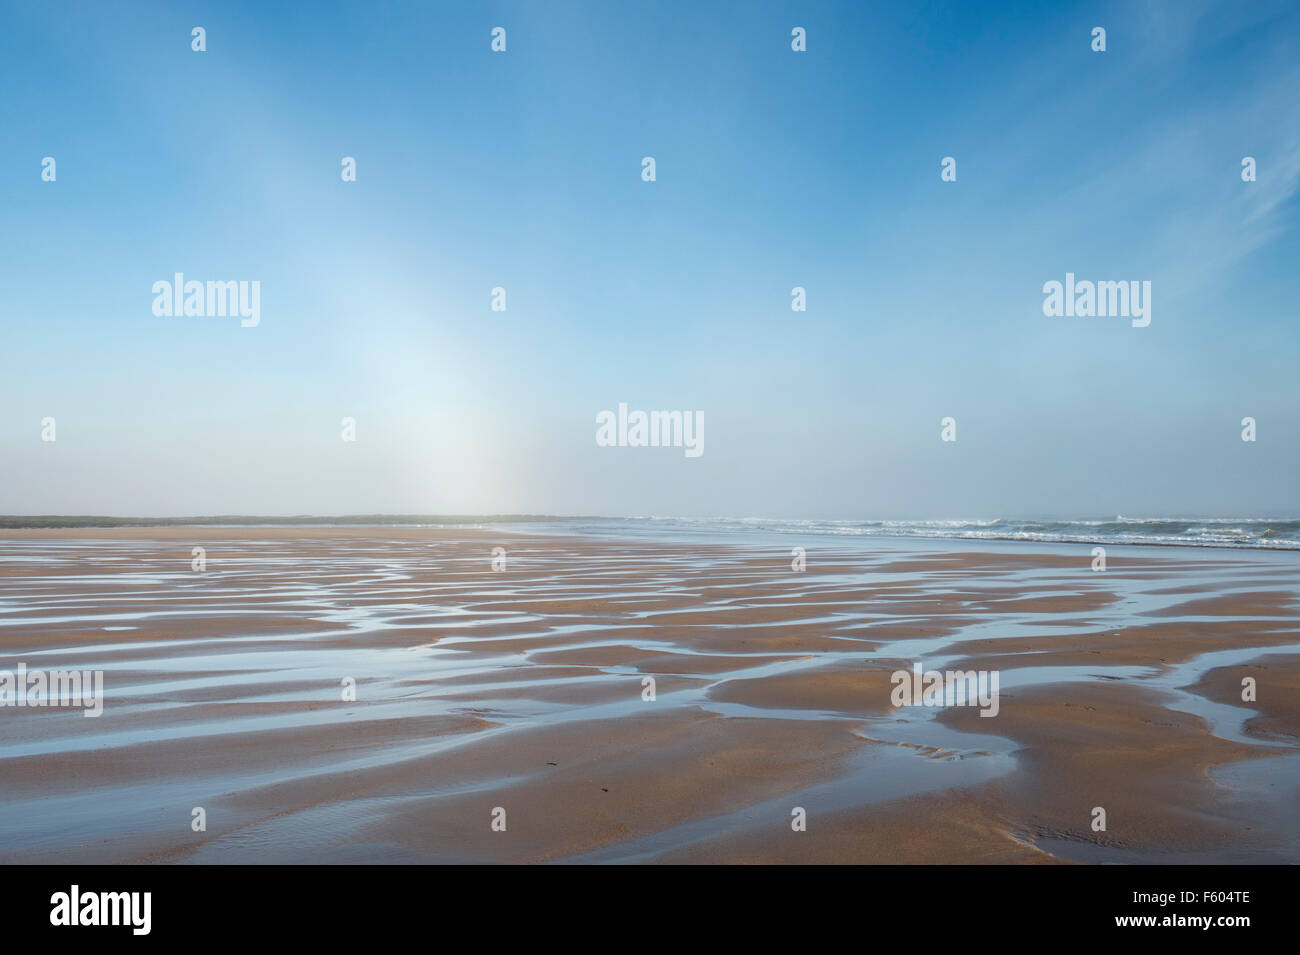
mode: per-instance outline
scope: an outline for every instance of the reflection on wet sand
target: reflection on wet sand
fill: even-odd
[[[103,669],[104,716],[87,720],[78,709],[0,709],[0,862],[693,861],[986,862],[1295,861],[1299,841],[1300,715],[1295,553],[1113,549],[1107,572],[1092,573],[1086,546],[1034,544],[959,550],[941,541],[839,543],[792,572],[789,547],[388,527],[382,528],[158,528],[10,532],[0,542],[0,667]],[[999,671],[999,715],[987,720],[975,708],[892,708],[890,674],[920,661],[928,668]],[[205,547],[207,570],[191,571],[191,547]],[[1256,680],[1257,700],[1241,702],[1241,679]],[[793,808],[807,810],[807,832],[791,829]],[[1096,806],[1106,807],[1107,831],[1090,828]],[[507,549],[505,571],[493,571],[492,547]],[[206,810],[206,832],[190,827],[195,806]],[[506,809],[506,832],[490,828],[495,808]]]

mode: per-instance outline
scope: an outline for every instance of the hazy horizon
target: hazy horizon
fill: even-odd
[[[330,521],[335,520],[357,521],[366,519],[483,521],[530,520],[593,520],[802,521],[828,523],[869,523],[873,522],[936,523],[1015,521],[1082,522],[1207,520],[1212,521],[1300,521],[1300,509],[1287,512],[1258,513],[1191,513],[1181,512],[1096,514],[1030,514],[1026,513],[945,515],[915,515],[820,517],[796,514],[629,514],[564,512],[448,512],[444,513],[398,512],[292,512],[162,513],[24,512],[0,513],[0,521],[38,519],[85,519],[189,521],[252,519],[261,521],[290,520]]]

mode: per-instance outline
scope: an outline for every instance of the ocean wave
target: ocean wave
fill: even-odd
[[[1280,549],[1300,549],[1300,520],[1287,518],[1136,518],[1119,515],[1109,519],[1049,520],[1013,520],[1004,518],[905,520],[818,520],[812,519],[643,517],[624,520],[650,522],[661,528],[716,529],[741,528],[775,533],[904,538],[1031,541],[1062,543],[1133,544]]]

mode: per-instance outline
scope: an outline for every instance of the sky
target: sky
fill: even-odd
[[[0,513],[142,516],[409,513],[892,519],[1150,516],[1292,516],[1300,514],[1300,5],[1286,2],[958,3],[323,3],[4,3],[0,16]],[[596,415],[624,402],[632,409],[701,412],[705,450],[598,445]],[[179,272],[192,280],[260,282],[260,319],[154,315],[154,284]],[[1152,320],[1043,315],[1044,282],[1150,281]],[[356,182],[342,181],[342,157],[356,158]],[[792,288],[806,288],[806,311],[792,311]],[[956,159],[956,181],[941,179],[943,157]],[[1244,417],[1256,419],[1256,441],[1241,440]],[[1256,181],[1242,181],[1245,156],[1256,159]],[[791,49],[793,28],[805,29],[806,51]],[[506,29],[506,51],[491,49],[496,26]]]

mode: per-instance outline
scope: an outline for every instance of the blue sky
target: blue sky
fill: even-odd
[[[5,85],[0,162],[1,235],[0,512],[144,515],[414,512],[881,518],[1155,515],[1279,515],[1300,513],[1300,315],[1300,7],[1293,3],[938,4],[614,3],[412,4],[8,4],[0,12],[0,75]],[[261,281],[261,324],[243,329],[237,319],[153,316],[151,284],[180,270],[192,279]],[[1086,279],[1152,281],[1152,322],[1043,316],[1041,285],[1070,271]],[[596,446],[595,415],[618,406],[703,411],[706,452]],[[357,182],[340,181],[341,157],[357,157]],[[808,311],[790,311],[791,287],[807,288]],[[1257,158],[1258,181],[1241,182],[1241,157]],[[958,441],[940,442],[942,417],[957,418]],[[943,156],[957,158],[957,182],[939,181]],[[807,52],[790,50],[791,27],[807,28]],[[507,28],[507,52],[490,51],[492,27]],[[507,312],[489,309],[492,287],[507,288]],[[207,52],[190,50],[191,27],[207,29]],[[340,440],[341,417],[356,418],[358,441]],[[1092,27],[1107,28],[1107,52],[1090,50]],[[1258,441],[1240,441],[1244,416],[1257,418]],[[657,181],[641,181],[641,157],[656,157]],[[41,182],[42,157],[57,159],[57,181]],[[40,441],[44,417],[56,417],[57,442]]]

